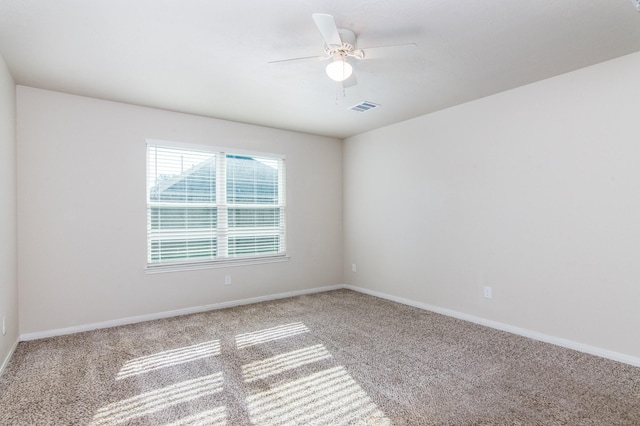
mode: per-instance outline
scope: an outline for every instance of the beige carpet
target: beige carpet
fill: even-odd
[[[305,424],[340,425],[640,425],[640,369],[345,290],[342,290],[36,341],[20,343],[0,382],[0,425],[300,425]]]

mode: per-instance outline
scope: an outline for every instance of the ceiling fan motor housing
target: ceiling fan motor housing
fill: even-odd
[[[325,51],[328,56],[333,56],[337,53],[344,57],[347,56],[351,56],[360,59],[364,59],[364,52],[361,50],[356,50],[356,43],[357,39],[356,34],[352,31],[348,29],[337,29],[340,36],[342,43],[340,46],[332,45],[325,45]]]

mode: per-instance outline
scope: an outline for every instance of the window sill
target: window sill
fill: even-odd
[[[209,262],[193,263],[187,263],[160,265],[148,265],[145,269],[145,274],[153,274],[177,272],[197,270],[234,267],[286,262],[290,260],[290,256],[278,256],[258,258],[225,260]]]

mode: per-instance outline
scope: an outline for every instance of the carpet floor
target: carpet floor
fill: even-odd
[[[28,342],[20,342],[0,381],[0,425],[350,425],[640,425],[640,368],[592,356],[347,290],[340,290]]]

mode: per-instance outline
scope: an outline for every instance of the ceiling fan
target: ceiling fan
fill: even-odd
[[[326,66],[326,73],[334,81],[341,82],[345,87],[355,85],[356,83],[352,65],[349,63],[348,58],[354,58],[357,60],[373,57],[377,57],[390,49],[414,48],[417,44],[411,43],[390,45],[365,48],[359,48],[357,45],[357,36],[351,29],[338,28],[332,15],[316,13],[312,15],[314,21],[324,40],[324,55],[320,56],[311,56],[271,61],[268,63],[278,63],[313,59],[320,60],[333,60]]]

